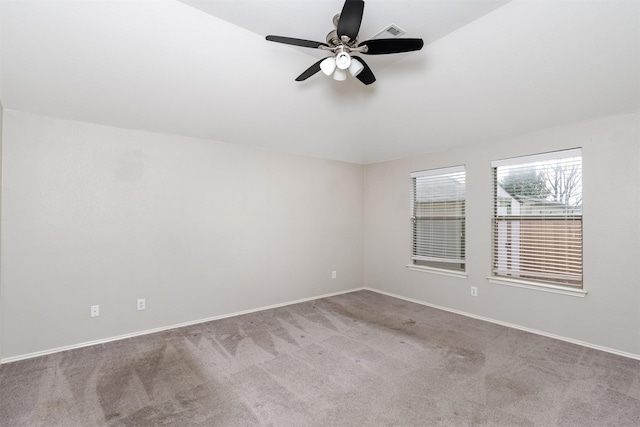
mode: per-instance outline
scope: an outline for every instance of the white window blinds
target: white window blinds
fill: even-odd
[[[493,275],[582,288],[582,157],[580,148],[532,156],[501,160],[492,162],[494,174]]]
[[[414,265],[460,271],[465,271],[465,171],[464,166],[447,168],[411,173],[412,189],[411,207],[412,217],[412,261]]]

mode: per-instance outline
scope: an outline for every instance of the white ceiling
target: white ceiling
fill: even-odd
[[[273,34],[325,42],[328,32],[335,29],[332,22],[333,16],[341,12],[344,0],[333,1],[329,0],[283,1],[255,0],[249,1],[180,0],[184,3],[262,36]],[[379,34],[391,23],[407,32],[401,37],[412,37],[421,38],[428,44],[475,20],[511,0],[431,0],[427,1],[385,0],[367,0],[365,4],[365,11],[360,31],[360,41],[368,40]],[[376,70],[402,58],[407,55],[384,55],[377,58]],[[303,53],[319,58],[327,56],[325,52],[317,49],[297,48]],[[380,37],[392,37],[388,33]]]
[[[263,36],[273,34],[323,41],[343,2],[306,0],[268,1],[165,0],[91,1],[70,0],[0,1],[0,99],[4,108],[122,127],[170,133],[365,164],[514,135],[569,122],[640,110],[640,0],[574,1],[551,0],[521,1],[423,1],[367,0],[360,34],[363,41],[392,22],[407,31],[406,37],[422,37],[427,44],[420,52],[366,58],[379,81],[368,87],[353,78],[338,83],[320,74],[300,83],[293,79],[322,55],[319,51],[266,42]]]

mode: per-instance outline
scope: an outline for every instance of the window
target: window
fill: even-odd
[[[465,272],[465,171],[464,166],[411,173],[412,187],[411,209],[412,213],[412,265],[421,267],[450,270],[461,272]]]
[[[575,149],[492,162],[494,177],[493,271],[493,275],[509,278],[578,288],[582,288],[582,160],[581,149]]]

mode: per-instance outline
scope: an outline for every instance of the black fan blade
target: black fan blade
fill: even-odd
[[[315,63],[310,67],[306,70],[299,76],[294,80],[298,81],[302,81],[307,79],[315,74],[321,70],[320,65],[320,63],[327,58],[323,58]]]
[[[370,68],[363,59],[359,57],[354,56],[351,58],[354,58],[361,62],[364,67],[364,69],[355,77],[358,79],[363,83],[367,85],[371,84],[376,81],[376,79],[372,72]]]
[[[281,43],[298,46],[312,48],[318,48],[321,46],[328,46],[327,44],[320,42],[281,36],[268,35],[265,40]]]
[[[400,38],[398,39],[374,39],[365,41],[359,44],[359,46],[367,45],[368,49],[367,52],[361,52],[370,55],[383,54],[400,53],[420,50],[423,47],[424,43],[422,39],[414,38]]]
[[[356,40],[360,27],[362,19],[364,6],[364,0],[346,0],[341,13],[340,16],[337,27],[337,33],[339,37],[346,36],[351,40]]]

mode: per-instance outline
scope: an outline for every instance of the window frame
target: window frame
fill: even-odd
[[[411,183],[411,199],[410,212],[411,234],[411,249],[410,262],[406,267],[411,270],[427,272],[457,277],[467,277],[466,241],[466,169],[464,165],[418,171],[410,173]],[[460,211],[457,215],[444,214],[438,215],[417,215],[417,179],[430,177],[435,181],[445,178],[454,174],[462,175],[462,199],[444,200],[446,201],[458,203]],[[462,257],[453,259],[441,257],[431,257],[418,255],[416,249],[418,238],[417,226],[421,220],[428,221],[459,221],[460,238],[453,243],[453,247],[457,245]],[[443,243],[427,242],[425,246],[434,251],[441,250],[452,243],[448,240]],[[456,268],[448,268],[447,264],[461,264]],[[447,233],[447,225],[441,231],[443,235]],[[446,195],[453,194],[445,191]],[[458,191],[456,195],[460,196]]]
[[[492,199],[492,263],[489,281],[500,284],[576,296],[585,296],[587,292],[584,286],[583,266],[584,254],[584,239],[582,203],[583,187],[582,164],[582,148],[570,149],[492,161],[493,194]],[[521,171],[534,170],[525,168],[527,165],[547,161],[558,161],[560,166],[565,167],[561,160],[579,158],[580,177],[579,186],[580,205],[578,210],[575,205],[571,210],[568,204],[564,204],[565,214],[529,214],[520,212],[504,214],[499,212],[499,185],[498,168],[506,166],[521,166]],[[544,238],[541,243],[535,243],[533,249],[529,248],[526,257],[527,266],[534,270],[518,267],[513,270],[501,268],[500,263],[504,263],[504,259],[498,259],[500,250],[498,241],[500,232],[500,224],[510,224],[512,220],[518,223],[520,227],[527,224],[534,233],[540,233],[536,228],[543,230]],[[579,228],[579,284],[571,284],[571,274],[553,273],[551,269],[546,271],[549,254],[558,248],[557,236],[547,233],[545,227],[553,228],[555,223],[562,223],[566,230],[572,229],[571,239],[575,239],[575,230]],[[569,242],[570,237],[564,237],[567,241],[563,247],[567,253],[563,257],[565,265],[571,264],[576,257],[568,252],[575,248],[575,243]],[[552,263],[552,268],[562,264],[558,260],[556,265]],[[546,251],[540,254],[539,249]],[[536,239],[541,234],[535,234]],[[516,245],[521,245],[520,239]],[[545,221],[552,225],[545,225]],[[520,258],[515,262],[520,263]],[[523,254],[518,253],[519,258]],[[513,244],[510,240],[508,245]]]

